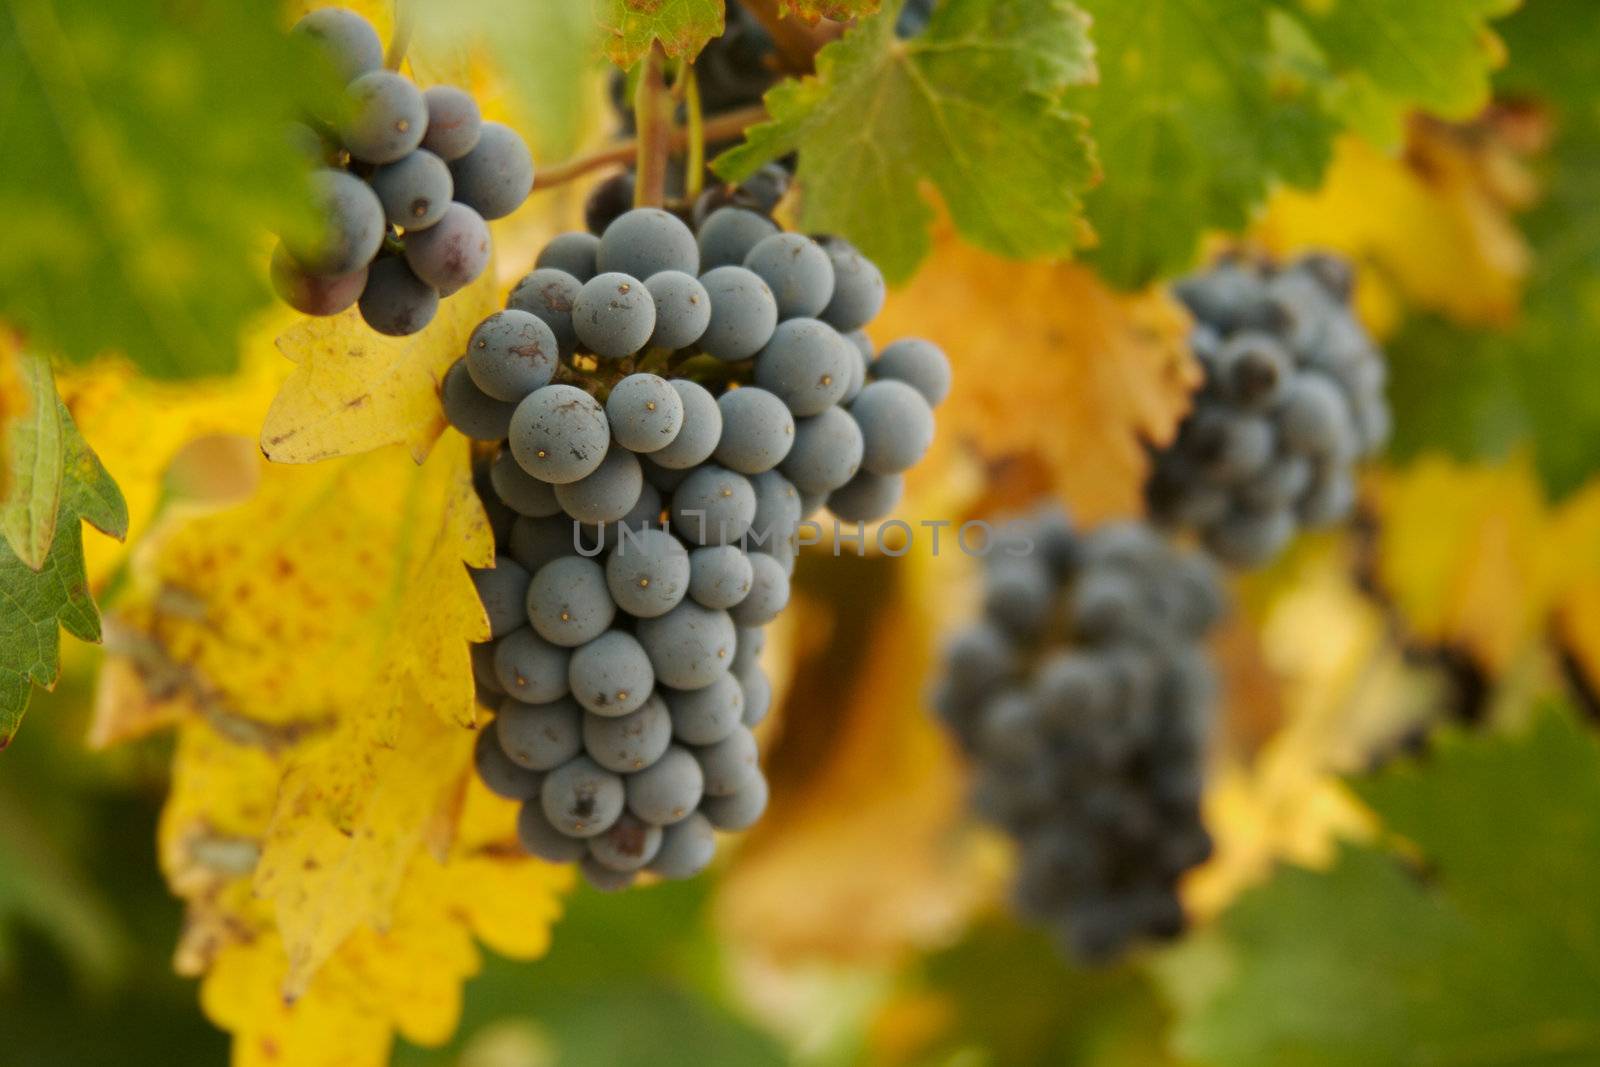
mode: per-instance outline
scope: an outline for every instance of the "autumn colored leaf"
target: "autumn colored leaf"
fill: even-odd
[[[1436,457],[1422,459],[1402,470],[1383,473],[1373,480],[1377,519],[1377,578],[1412,634],[1421,641],[1460,647],[1492,675],[1501,672],[1544,622],[1558,562],[1551,554],[1546,505],[1530,463],[1525,454],[1499,465],[1467,465]]]
[[[793,15],[813,24],[823,19],[844,22],[872,15],[881,8],[880,0],[780,0],[779,8],[780,14],[786,16]]]
[[[619,67],[630,68],[646,55],[658,42],[668,57],[693,59],[708,40],[722,34],[724,13],[722,0],[600,0],[596,7],[607,56]]]
[[[925,31],[910,40],[897,39],[893,29],[900,3],[891,4],[818,52],[815,76],[778,83],[765,97],[770,120],[747,129],[745,142],[718,157],[714,167],[725,180],[738,181],[768,161],[799,150],[797,180],[806,191],[799,222],[805,230],[842,234],[856,244],[893,281],[906,280],[930,250],[934,212],[919,192],[924,183],[936,187],[955,226],[971,243],[1014,258],[1061,257],[1085,242],[1079,195],[1097,176],[1083,118],[1059,103],[1063,88],[1093,83],[1096,70],[1082,12],[1064,0],[952,0],[937,6]]]
[[[1189,405],[1189,394],[1199,383],[1199,369],[1187,349],[1188,315],[1173,301],[1159,293],[1118,295],[1083,266],[1019,265],[965,247],[946,230],[936,240],[934,256],[911,284],[893,291],[870,332],[880,345],[900,336],[926,336],[946,349],[955,371],[953,393],[938,410],[939,436],[935,454],[912,476],[914,480],[947,478],[952,448],[992,460],[1022,455],[1038,458],[1048,475],[1043,489],[1061,494],[1085,521],[1143,512],[1141,486],[1148,468],[1146,445],[1170,441]]]
[[[1542,136],[1535,123],[1507,114],[1467,130],[1417,118],[1404,153],[1388,153],[1351,134],[1340,139],[1322,185],[1315,192],[1284,188],[1274,194],[1254,232],[1270,252],[1285,258],[1315,248],[1343,253],[1362,267],[1356,298],[1363,320],[1380,336],[1390,335],[1410,310],[1430,310],[1466,326],[1505,326],[1517,315],[1530,264],[1530,251],[1512,215],[1527,208],[1538,190],[1525,158]]]
[[[1552,623],[1555,636],[1592,692],[1600,692],[1600,482],[1592,482],[1563,505],[1555,520],[1555,558],[1564,561],[1562,571],[1563,579],[1555,593]]]
[[[369,330],[354,308],[330,318],[307,318],[286,330],[277,340],[281,352],[297,365],[269,409],[261,433],[262,452],[278,463],[308,463],[403,443],[420,463],[446,425],[438,397],[439,384],[450,364],[463,355],[472,330],[497,307],[497,284],[492,264],[476,282],[442,302],[434,320],[419,333],[397,339]]]
[[[768,812],[742,843],[716,898],[719,923],[736,942],[778,959],[819,956],[837,960],[880,961],[948,934],[995,886],[975,857],[962,810],[966,786],[953,749],[926,708],[925,681],[935,666],[938,641],[935,625],[947,600],[953,571],[969,560],[947,547],[937,558],[919,549],[896,561],[817,552],[803,557],[797,577],[798,632],[826,636],[795,651],[793,676],[776,733],[768,736],[766,762],[773,798]]]

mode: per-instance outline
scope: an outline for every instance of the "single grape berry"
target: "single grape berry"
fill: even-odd
[[[710,322],[711,310],[710,296],[700,281],[691,275],[675,271],[663,271],[649,277],[645,284],[655,305],[655,327],[648,343],[653,347],[680,349],[693,345],[701,338]]]
[[[781,473],[802,492],[824,494],[846,485],[860,468],[864,452],[864,439],[857,421],[841,407],[830,407],[818,415],[796,422],[794,444],[780,466]]]
[[[840,401],[849,386],[852,355],[849,343],[827,324],[811,318],[792,318],[779,323],[771,337],[755,358],[754,378],[757,384],[777,395],[797,417],[818,415]]]
[[[339,125],[340,139],[353,158],[369,164],[395,163],[419,147],[427,126],[428,110],[420,90],[407,78],[387,70],[377,70],[361,75],[349,84],[345,91],[342,120]]]
[[[427,88],[423,94],[428,116],[426,130],[420,146],[447,162],[457,160],[472,150],[479,141],[482,123],[480,109],[473,97],[464,90],[451,86],[441,85]]]
[[[369,22],[354,11],[338,7],[327,7],[311,11],[300,19],[291,30],[292,34],[311,43],[334,73],[341,85],[345,85],[364,74],[380,70],[383,65],[383,48],[380,38]]]
[[[573,651],[569,664],[568,682],[575,700],[586,710],[597,716],[620,716],[638,710],[651,695],[654,685],[654,674],[648,657],[636,638],[621,630],[609,630]]]
[[[617,442],[629,450],[642,455],[658,452],[672,443],[684,426],[684,407],[682,398],[670,382],[654,374],[639,373],[628,376],[614,386],[606,402],[605,409],[612,433]]]
[[[676,271],[694,276],[700,273],[699,249],[694,235],[679,218],[659,208],[639,207],[621,214],[606,227],[600,239],[597,260],[598,270],[604,273],[620,273],[640,279],[648,278],[662,271]]]
[[[700,340],[700,347],[706,352],[726,362],[736,362],[753,356],[767,343],[778,323],[777,305],[769,286],[757,275],[741,266],[718,266],[705,273],[700,279],[711,299],[712,311],[707,327]]]
[[[852,245],[840,238],[827,238],[819,241],[829,256],[834,270],[834,290],[829,302],[818,317],[842,333],[860,329],[873,319],[881,308],[886,297],[886,288],[881,272]]]
[[[712,684],[697,690],[666,690],[664,694],[665,707],[670,710],[671,736],[688,745],[710,745],[724,741],[741,723],[745,709],[743,689],[733,675],[719,675]]]
[[[870,374],[876,378],[899,380],[915,388],[933,408],[939,405],[949,393],[952,380],[952,372],[947,358],[943,351],[931,342],[918,338],[903,338],[886,346],[870,364]]]
[[[704,796],[704,777],[700,765],[688,750],[679,746],[672,746],[653,764],[627,777],[624,781],[627,809],[649,824],[665,827],[690,817]]]
[[[608,177],[593,188],[585,202],[585,224],[590,234],[601,235],[613,221],[632,208],[635,196],[634,176],[629,170]]]
[[[664,616],[639,620],[635,633],[644,648],[660,683],[678,689],[697,689],[709,685],[720,675],[727,672],[736,641],[734,625],[726,612],[705,608],[690,600],[684,600]]]
[[[689,572],[688,593],[698,603],[708,608],[727,609],[734,607],[750,593],[753,579],[753,569],[749,558],[741,548],[735,545],[714,545],[697,548],[688,554]]]
[[[480,389],[496,399],[517,403],[534,391],[550,382],[558,363],[557,345],[553,333],[542,320],[530,313],[519,309],[506,309],[492,314],[476,327],[468,342],[466,359],[469,372]]]
[[[296,310],[308,315],[327,316],[337,314],[355,303],[365,288],[368,278],[368,267],[364,265],[349,273],[337,275],[321,275],[308,272],[295,261],[281,241],[275,248],[271,259],[270,276],[273,287],[279,297]]]
[[[631,355],[644,347],[655,329],[655,306],[649,290],[635,277],[626,274],[608,272],[599,274],[583,285],[573,303],[572,314],[573,326],[582,347],[602,358],[616,359]]]
[[[350,274],[368,266],[382,244],[385,222],[382,204],[371,188],[357,177],[340,170],[319,169],[310,176],[311,194],[317,226],[311,233],[285,232],[283,241],[288,254],[308,274],[327,276]]]
[[[742,265],[764,278],[774,295],[780,318],[814,317],[827,308],[833,295],[834,277],[832,261],[828,253],[808,237],[793,233],[776,233],[761,240],[746,255]]]
[[[558,830],[572,837],[592,838],[608,830],[622,814],[625,799],[622,779],[612,772],[605,770],[588,757],[580,755],[546,775],[540,793],[544,813]]]
[[[880,475],[900,474],[915,465],[931,445],[934,433],[934,419],[928,403],[917,390],[903,382],[892,380],[879,380],[867,384],[848,409],[860,427],[863,438],[862,469]]]
[[[464,358],[452,365],[446,374],[441,386],[441,398],[446,419],[454,427],[467,436],[476,440],[495,441],[504,439],[509,432],[517,406],[493,398],[482,392],[472,380]]]
[[[495,732],[501,748],[512,761],[531,770],[545,772],[553,770],[577,756],[583,751],[582,726],[582,710],[571,700],[559,698],[550,703],[530,704],[510,697],[501,704],[494,724]]]
[[[887,517],[902,497],[905,477],[899,474],[881,475],[862,469],[845,485],[829,494],[826,499],[827,506],[837,518],[847,522],[870,522]]]
[[[722,415],[722,436],[713,454],[718,463],[742,474],[759,474],[776,466],[788,455],[795,441],[795,422],[788,409],[780,398],[763,388],[748,386],[725,393],[717,402]]]
[[[511,214],[527,199],[534,182],[534,163],[528,146],[515,131],[500,123],[483,121],[480,126],[478,139],[471,149],[451,163],[457,201],[471,208],[484,219],[499,219]]]
[[[371,185],[383,206],[388,222],[406,231],[422,230],[437,223],[443,216],[451,201],[453,186],[449,168],[438,156],[424,149],[417,149],[395,162],[378,167],[371,176]]]
[[[638,501],[643,489],[643,476],[637,456],[619,444],[612,443],[599,465],[582,479],[555,485],[555,494],[564,511],[575,520],[592,525],[612,522],[624,519]]]
[[[673,531],[680,537],[696,545],[737,543],[749,530],[755,515],[755,494],[749,480],[736,472],[708,463],[697,468],[679,486],[672,496],[671,517]]]
[[[722,207],[711,213],[699,229],[698,238],[702,270],[708,271],[716,267],[745,265],[745,259],[761,241],[780,232],[778,226],[764,215],[738,207]]]
[[[593,278],[598,271],[596,263],[599,241],[594,235],[578,230],[557,235],[542,249],[535,261],[535,269],[546,268],[560,270],[570,274],[581,283]]]
[[[668,445],[650,454],[649,459],[654,466],[672,471],[687,471],[696,467],[712,455],[722,435],[722,418],[719,404],[702,385],[683,379],[674,379],[669,383],[678,394],[683,406],[682,428]],[[664,492],[674,491],[680,480],[662,488]]]
[[[531,393],[515,407],[508,429],[509,445],[519,464],[532,476],[555,485],[572,483],[588,475],[600,466],[610,446],[611,434],[603,409],[587,392],[565,384],[549,384]]]
[[[587,714],[583,723],[583,740],[585,751],[598,763],[607,769],[626,774],[636,772],[655,763],[670,746],[673,736],[673,724],[665,704],[659,695],[650,694],[636,710],[616,715]]]
[[[578,556],[565,556],[542,565],[526,587],[525,612],[535,631],[548,642],[562,647],[575,648],[594,640],[606,631],[615,617],[615,606],[606,587],[603,569],[593,560]]]
[[[582,287],[581,281],[563,270],[552,268],[539,268],[526,275],[513,290],[507,301],[507,307],[526,311],[537,316],[549,326],[556,339],[561,356],[571,355],[577,344],[577,336],[572,319],[573,306]]]
[[[530,584],[530,575],[516,561],[507,556],[498,555],[490,568],[469,568],[475,587],[489,620],[492,636],[499,638],[525,624],[525,604]]]
[[[472,208],[460,202],[451,202],[438,222],[426,229],[407,234],[404,243],[406,261],[418,277],[445,295],[450,295],[477,279],[488,265],[490,251],[490,237],[487,224]]]
[[[568,693],[568,665],[571,654],[568,649],[547,642],[531,629],[524,625],[502,637],[493,645],[493,663],[494,677],[506,694],[527,704],[542,704],[557,700]]]
[[[679,539],[666,531],[649,529],[621,535],[605,566],[606,585],[618,607],[636,618],[653,618],[670,612],[683,598],[691,584],[691,557]]]

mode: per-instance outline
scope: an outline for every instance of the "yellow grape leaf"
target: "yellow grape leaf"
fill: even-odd
[[[309,463],[397,444],[405,445],[420,463],[446,426],[437,391],[446,369],[464,353],[471,331],[498,306],[498,285],[492,264],[476,282],[442,301],[435,319],[419,333],[408,337],[387,337],[369,329],[354,308],[328,318],[306,318],[284,332],[276,342],[284,355],[297,364],[267,413],[260,437],[263,454],[278,463]]]
[[[1544,621],[1551,600],[1553,558],[1545,503],[1528,455],[1521,454],[1496,465],[1463,464],[1437,457],[1425,457],[1405,469],[1383,472],[1374,479],[1378,521],[1376,577],[1412,633],[1423,641],[1457,647],[1469,653],[1492,676],[1501,673]]]
[[[870,332],[879,346],[902,336],[924,336],[944,347],[954,368],[953,392],[937,412],[940,437],[926,465],[931,471],[947,466],[949,449],[974,452],[988,461],[1030,456],[1043,464],[1051,491],[1065,498],[1085,521],[1142,512],[1141,486],[1147,469],[1145,442],[1169,442],[1189,405],[1189,395],[1199,382],[1199,370],[1185,344],[1189,321],[1180,307],[1161,293],[1116,294],[1081,265],[1015,264],[962,245],[945,225],[936,237],[934,254],[910,283],[892,293]]]
[[[1554,607],[1553,628],[1562,648],[1580,670],[1591,690],[1600,691],[1600,482],[1592,482],[1567,500],[1556,519],[1555,555],[1561,562],[1561,577]]]
[[[1311,248],[1330,249],[1351,257],[1364,267],[1356,297],[1362,317],[1379,336],[1391,334],[1407,305],[1435,311],[1468,326],[1504,326],[1517,314],[1531,253],[1511,215],[1533,203],[1538,187],[1524,160],[1541,136],[1521,119],[1508,115],[1467,128],[1453,127],[1422,117],[1412,123],[1408,145],[1402,155],[1390,154],[1351,134],[1341,138],[1321,188],[1312,193],[1286,186],[1275,192],[1254,234],[1273,254],[1286,257]]]
[[[94,586],[103,582],[150,527],[169,490],[166,480],[175,458],[196,439],[218,435],[235,435],[253,441],[273,395],[287,373],[287,365],[271,347],[271,336],[297,316],[285,309],[263,316],[247,335],[236,372],[232,376],[163,383],[141,375],[130,362],[105,358],[83,367],[65,367],[57,375],[57,386],[80,431],[120,486],[129,508],[129,536],[125,544],[102,538],[87,538],[84,545],[89,579]]]
[[[934,557],[919,549],[898,560],[815,554],[803,561],[796,601],[790,608],[798,634],[822,636],[798,651],[779,729],[765,744],[772,800],[768,813],[743,841],[718,889],[717,920],[735,942],[773,960],[812,955],[855,962],[885,962],[908,948],[949,935],[994,885],[974,859],[978,845],[965,830],[965,784],[954,751],[925,707],[924,688],[937,666],[938,622],[951,610],[950,590],[971,562],[953,550]]]

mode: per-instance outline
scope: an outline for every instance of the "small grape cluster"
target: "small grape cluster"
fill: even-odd
[[[1056,930],[1066,951],[1089,962],[1104,961],[1140,937],[1173,938],[1185,924],[1175,885],[1182,874],[1208,857],[1212,845],[1199,814],[1204,743],[1213,714],[1215,678],[1199,641],[1225,610],[1222,589],[1213,565],[1200,553],[1177,550],[1147,523],[1121,522],[1079,533],[1060,510],[1042,510],[1003,529],[986,558],[984,617],[952,640],[933,704],[975,767],[974,808],[1017,840],[1019,864],[1014,893],[1020,911]]]
[[[470,438],[501,443],[479,489],[502,534],[495,567],[473,572],[492,625],[493,641],[476,649],[480,692],[499,703],[494,725],[479,738],[479,776],[496,792],[523,802],[519,832],[528,851],[551,862],[577,861],[591,884],[622,889],[643,869],[665,878],[691,877],[712,860],[715,830],[740,831],[757,821],[768,800],[752,729],[769,711],[770,686],[757,662],[765,627],[787,604],[800,522],[825,504],[845,522],[885,516],[900,497],[903,476],[933,441],[933,407],[948,391],[950,370],[943,353],[926,340],[902,340],[874,354],[861,329],[881,307],[885,286],[876,268],[847,243],[784,232],[766,215],[736,206],[711,212],[697,233],[666,210],[639,207],[615,218],[600,236],[575,231],[552,239],[501,310],[481,323],[441,385],[446,418]]]
[[[1266,264],[1231,259],[1177,284],[1174,291],[1196,318],[1190,342],[1204,369],[1204,384],[1173,445],[1157,452],[1145,495],[1152,517],[1164,525],[1196,529],[1210,552],[1231,565],[1260,566],[1277,556],[1300,527],[1321,527],[1347,518],[1356,499],[1353,463],[1380,450],[1390,431],[1390,414],[1384,396],[1386,369],[1383,357],[1350,309],[1354,276],[1346,263],[1329,255],[1312,255],[1282,269]]]
[[[369,327],[389,336],[413,335],[433,320],[441,299],[473,282],[488,266],[490,255],[488,220],[504,217],[521,205],[531,191],[535,169],[529,147],[515,131],[499,123],[483,121],[474,98],[459,88],[438,85],[423,91],[402,75],[383,69],[383,47],[373,27],[357,13],[341,8],[320,8],[304,16],[291,31],[310,40],[346,85],[337,121],[295,125],[296,140],[316,167],[311,179],[318,225],[310,234],[284,234],[272,257],[271,278],[280,298],[297,310],[317,317],[337,314],[355,303]]]

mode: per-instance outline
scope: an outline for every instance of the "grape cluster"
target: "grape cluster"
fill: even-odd
[[[383,47],[373,27],[354,11],[323,7],[304,16],[291,31],[311,42],[346,85],[336,121],[297,124],[294,137],[316,167],[311,179],[318,224],[310,234],[285,234],[272,255],[271,279],[282,300],[305,314],[327,317],[356,304],[369,327],[391,337],[417,333],[433,319],[441,299],[471,283],[487,268],[491,252],[487,220],[502,218],[520,206],[532,189],[534,169],[531,153],[520,135],[502,124],[483,121],[474,98],[459,88],[438,85],[423,91],[402,75],[383,69]]]
[[[768,795],[751,729],[767,714],[771,689],[757,662],[765,627],[787,604],[800,522],[824,505],[846,522],[885,516],[900,498],[903,474],[932,444],[934,406],[948,391],[950,371],[943,353],[926,340],[904,339],[874,354],[861,329],[881,307],[885,287],[876,268],[845,242],[787,233],[758,211],[726,206],[710,214],[697,232],[666,210],[642,207],[620,214],[600,236],[575,231],[552,239],[501,310],[480,324],[441,386],[446,416],[475,440],[501,443],[479,488],[497,524],[501,547],[494,567],[473,573],[492,624],[493,641],[476,650],[480,691],[499,705],[495,725],[478,740],[478,772],[492,790],[523,802],[519,832],[529,852],[553,862],[577,861],[593,885],[621,889],[643,869],[671,879],[691,876],[711,861],[714,830],[744,830],[762,814]]]
[[[1056,930],[1067,951],[1087,961],[1105,961],[1138,937],[1176,937],[1185,924],[1175,885],[1182,873],[1206,859],[1212,846],[1200,819],[1203,750],[1214,705],[1214,675],[1199,642],[1225,609],[1215,568],[1199,553],[1177,550],[1148,524],[1125,521],[1078,533],[1060,510],[1045,510],[1004,528],[985,560],[984,618],[952,639],[933,704],[975,767],[974,808],[1016,840],[1020,854],[1014,895],[1020,911]]]
[[[1266,264],[1231,259],[1177,284],[1174,291],[1196,318],[1190,342],[1204,369],[1204,384],[1173,445],[1156,453],[1146,493],[1150,513],[1158,523],[1197,530],[1209,551],[1230,565],[1261,566],[1276,556],[1300,527],[1317,527],[1341,521],[1350,513],[1356,497],[1353,463],[1380,450],[1390,431],[1390,414],[1383,394],[1386,372],[1383,357],[1349,308],[1354,278],[1347,264],[1329,255],[1312,255],[1282,269]]]

